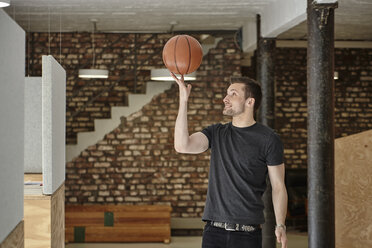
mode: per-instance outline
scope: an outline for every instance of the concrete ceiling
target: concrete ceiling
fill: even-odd
[[[338,0],[338,7],[335,11],[335,40],[353,40],[372,41],[372,0]],[[307,29],[306,22],[303,22],[284,33],[278,36],[279,39],[306,39]]]
[[[103,32],[158,32],[183,31],[221,30],[237,30],[248,22],[255,22],[256,14],[264,13],[271,6],[286,2],[288,6],[293,6],[299,2],[308,0],[190,0],[184,1],[166,0],[46,0],[11,0],[11,6],[4,9],[15,21],[27,31],[46,32],[75,32],[92,31],[93,25],[90,19],[98,19],[97,30]],[[335,24],[335,40],[372,40],[372,0],[338,0],[339,7],[336,11]],[[277,36],[281,39],[306,39],[306,21],[302,23],[284,31]]]
[[[236,30],[240,27],[247,21],[255,18],[256,14],[260,12],[263,8],[276,0],[189,0],[185,1],[167,0],[48,0],[11,0],[11,6],[5,9],[11,17],[17,21],[25,30],[38,31],[48,31],[49,17],[50,15],[50,30],[59,32],[60,28],[60,15],[62,20],[61,31],[92,31],[92,25],[89,19],[93,18],[98,19],[97,28],[99,31],[106,32],[116,31],[125,32],[168,32],[171,27],[171,22],[178,22],[174,27],[174,31],[181,30]]]

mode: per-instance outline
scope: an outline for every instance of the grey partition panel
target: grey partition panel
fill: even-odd
[[[42,57],[42,140],[42,153],[43,191],[44,194],[53,194],[65,180],[65,120],[66,98],[66,75],[65,71],[62,67],[51,55]]]
[[[24,173],[42,173],[42,77],[26,77],[25,80],[25,142]]]
[[[4,11],[0,9],[0,198],[0,244],[4,240],[23,218],[23,189],[24,143],[24,97],[25,53],[25,33]]]

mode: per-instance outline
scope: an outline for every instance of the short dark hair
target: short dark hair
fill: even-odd
[[[254,80],[248,77],[240,77],[234,76],[230,78],[230,84],[239,83],[241,83],[245,85],[245,98],[247,99],[250,97],[255,99],[254,110],[255,112],[258,109],[261,103],[262,97],[262,93],[260,85]]]

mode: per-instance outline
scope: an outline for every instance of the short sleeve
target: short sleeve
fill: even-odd
[[[281,141],[279,136],[275,133],[273,132],[270,136],[267,144],[266,157],[266,164],[269,165],[273,166],[282,164],[284,161],[283,148],[284,150],[283,145]]]
[[[208,147],[209,148],[211,148],[211,146],[213,139],[213,135],[214,125],[211,125],[205,128],[201,131],[208,139],[209,142]]]

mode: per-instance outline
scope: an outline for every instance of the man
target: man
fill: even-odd
[[[208,191],[203,217],[203,221],[207,222],[204,229],[202,244],[202,248],[255,248],[262,247],[262,240],[261,225],[264,221],[262,196],[266,187],[266,177],[268,172],[272,187],[272,195],[276,222],[275,233],[277,240],[283,248],[287,247],[285,220],[287,205],[287,194],[284,182],[283,146],[278,136],[271,129],[255,122],[254,115],[260,104],[262,95],[260,86],[254,80],[242,77],[238,78],[232,78],[226,96],[223,100],[225,106],[223,111],[224,115],[232,116],[232,122],[225,124],[215,124],[189,136],[187,120],[187,104],[191,89],[191,85],[185,85],[183,75],[179,80],[173,73],[172,75],[179,87],[179,110],[175,126],[175,148],[177,152],[195,154],[201,153],[211,148],[211,156]]]

